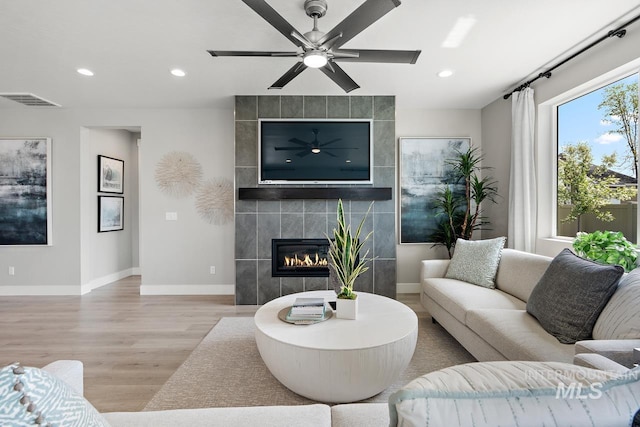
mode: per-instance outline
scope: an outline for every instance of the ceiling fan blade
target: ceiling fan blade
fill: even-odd
[[[310,146],[311,144],[311,143],[303,141],[297,138],[291,138],[287,141],[295,143],[299,145],[306,146]],[[296,148],[300,149],[297,147],[296,147]]]
[[[337,156],[325,150],[322,150],[321,153],[323,153],[332,157],[337,157]]]
[[[320,70],[343,89],[347,93],[359,88],[360,86],[353,81],[344,71],[341,67],[334,63],[333,66],[333,71],[325,65],[325,66],[320,68]]]
[[[277,151],[299,151],[302,149],[299,147],[274,147],[274,150]]]
[[[321,38],[318,44],[322,45],[330,41],[342,32],[342,36],[332,42],[332,48],[338,48],[350,40],[362,31],[392,10],[401,4],[399,0],[367,0],[339,24]]]
[[[295,154],[301,158],[305,157],[310,154],[311,154],[311,151],[309,150],[305,150]]]
[[[268,88],[271,89],[280,89],[282,88],[296,77],[301,73],[308,67],[301,62],[298,62],[292,67],[279,79]]]
[[[214,57],[226,56],[249,57],[294,57],[300,54],[297,52],[283,52],[251,51],[219,51],[207,50],[210,55]]]
[[[330,141],[323,143],[318,146],[323,147],[325,147],[326,146],[342,140],[342,138],[337,138]],[[331,149],[333,149],[332,147]]]
[[[292,33],[300,34],[298,31],[264,0],[241,0],[252,9],[288,39],[297,46],[303,47],[304,45],[301,40],[293,36]]]
[[[340,50],[334,51],[335,56],[333,61],[348,62],[366,62],[389,63],[398,63],[415,64],[421,52],[420,50],[415,51],[407,50],[371,50],[363,49],[361,50]]]

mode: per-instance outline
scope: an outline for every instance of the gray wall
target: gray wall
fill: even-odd
[[[375,202],[372,212],[367,219],[365,232],[374,231],[373,240],[368,244],[374,259],[372,268],[360,277],[354,288],[358,290],[394,297],[396,293],[396,251],[395,190],[396,168],[395,143],[395,98],[390,96],[237,96],[236,101],[236,153],[235,158],[236,172],[236,187],[257,187],[257,118],[369,118],[374,120],[374,187],[393,187],[394,200]],[[236,304],[262,304],[280,296],[292,293],[313,290],[328,289],[328,278],[271,278],[271,239],[276,238],[323,238],[334,229],[336,218],[336,200],[244,201],[236,200],[235,264],[236,268]],[[352,223],[359,223],[368,207],[370,202],[345,201],[345,209]]]
[[[143,291],[147,293],[190,294],[233,293],[234,273],[234,256],[230,249],[234,236],[232,223],[220,226],[208,224],[197,214],[193,198],[173,199],[166,196],[156,186],[154,175],[156,165],[163,155],[172,150],[184,150],[194,155],[202,164],[204,178],[222,177],[233,180],[233,101],[226,109],[161,110],[149,109],[101,109],[29,108],[1,109],[0,136],[44,136],[52,138],[53,224],[53,245],[49,247],[0,247],[0,294],[79,294],[91,280],[92,273],[83,254],[90,251],[91,235],[96,229],[96,188],[93,181],[96,158],[85,151],[89,149],[82,136],[84,128],[141,128],[143,138],[140,150],[140,265],[142,272]],[[165,221],[165,212],[178,212],[178,221]],[[15,266],[16,276],[7,276],[8,265]],[[210,265],[216,265],[216,275],[209,274]]]

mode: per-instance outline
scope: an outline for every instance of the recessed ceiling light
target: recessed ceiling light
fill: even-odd
[[[440,71],[437,75],[442,78],[444,78],[452,76],[455,73],[451,70],[447,69]]]
[[[351,163],[351,160],[348,159],[344,162],[348,163]]]
[[[459,17],[454,25],[443,42],[441,47],[448,48],[455,48],[459,47],[477,21],[474,15],[468,15]]]
[[[286,159],[285,161],[286,163],[290,163],[293,161],[290,159]]]
[[[87,76],[94,76],[94,74],[91,70],[84,68],[80,68],[76,70],[78,71],[77,72],[82,75]]]
[[[171,74],[177,77],[182,77],[186,76],[186,72],[180,69],[175,68],[177,69],[171,69]]]

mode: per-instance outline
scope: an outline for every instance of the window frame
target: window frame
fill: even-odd
[[[543,254],[556,254],[564,248],[570,248],[575,237],[557,236],[557,177],[558,135],[557,131],[558,121],[557,112],[559,106],[633,74],[639,74],[640,80],[640,58],[629,63],[601,75],[538,104],[537,109],[538,122],[537,127],[536,151],[537,193],[537,229],[536,252]],[[640,221],[638,221],[638,236],[640,236]]]

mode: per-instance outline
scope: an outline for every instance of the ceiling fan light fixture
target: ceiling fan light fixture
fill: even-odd
[[[316,147],[312,148],[311,151],[312,153],[317,154],[321,152],[320,148]]]
[[[307,67],[314,68],[321,68],[327,64],[328,60],[326,53],[322,51],[318,50],[310,50],[304,54],[303,58],[303,62]]]

